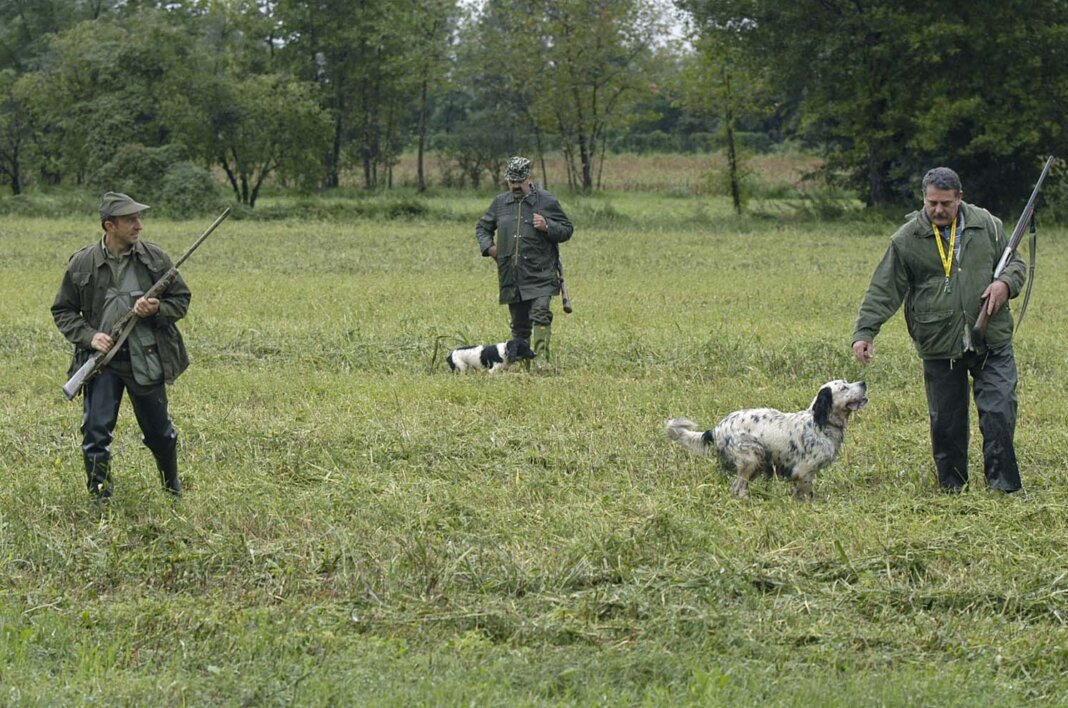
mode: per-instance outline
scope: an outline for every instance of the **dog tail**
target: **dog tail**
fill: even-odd
[[[714,435],[712,429],[700,432],[696,423],[686,418],[675,418],[667,421],[666,432],[669,437],[684,447],[699,454],[707,455],[714,441]]]

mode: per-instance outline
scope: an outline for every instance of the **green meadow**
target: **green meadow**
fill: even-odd
[[[67,217],[4,216],[0,235],[0,705],[965,705],[1064,704],[1068,695],[1068,298],[1068,228],[1042,229],[1036,290],[1016,344],[1020,375],[1017,443],[1026,492],[1006,497],[983,489],[978,431],[973,418],[971,489],[956,497],[936,493],[920,367],[899,313],[876,341],[876,361],[864,368],[850,354],[855,308],[895,224],[862,214],[828,222],[785,207],[775,216],[734,216],[723,198],[615,191],[590,197],[558,192],[577,229],[562,251],[576,312],[555,314],[552,364],[495,376],[450,374],[442,358],[450,346],[507,339],[507,308],[496,303],[495,269],[477,254],[473,228],[491,194],[321,199],[318,215],[266,196],[261,207],[280,219],[228,219],[182,268],[194,299],[182,327],[193,365],[169,391],[186,493],[176,504],[166,497],[127,403],[113,445],[116,497],[101,511],[88,501],[79,448],[81,405],[61,395],[70,352],[48,313],[68,255],[100,235],[91,208]],[[662,432],[666,418],[685,415],[708,427],[737,407],[805,408],[823,381],[866,379],[871,403],[852,419],[840,458],[816,480],[816,501],[798,504],[781,481],[760,481],[746,500],[734,500],[716,464],[672,445]],[[143,236],[178,256],[212,219],[175,221],[149,216]]]

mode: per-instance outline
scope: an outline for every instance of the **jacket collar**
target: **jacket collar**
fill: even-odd
[[[93,249],[92,254],[92,267],[95,269],[105,264],[107,256],[106,248],[103,236],[98,243],[98,248]],[[141,240],[138,240],[131,248],[130,255],[135,256],[143,263],[146,263],[147,252]]]
[[[920,238],[933,238],[934,233],[932,227],[932,223],[925,209],[921,209],[911,214],[913,218],[913,223],[917,225],[915,235]],[[968,228],[977,226],[977,221],[974,215],[972,206],[962,201],[959,208],[958,215],[958,225],[963,224],[961,231],[962,235]]]
[[[526,195],[521,198],[515,196],[511,191],[507,192],[512,202],[521,201],[527,201],[532,199],[532,198],[536,199],[537,190],[536,186],[532,185],[531,191]]]

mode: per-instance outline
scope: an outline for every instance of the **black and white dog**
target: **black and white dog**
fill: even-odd
[[[715,450],[723,469],[737,474],[731,490],[736,497],[746,496],[748,483],[762,473],[770,476],[774,473],[793,482],[793,494],[799,498],[810,498],[816,472],[836,460],[844,439],[845,428],[850,415],[868,403],[866,383],[835,380],[823,385],[809,408],[798,412],[785,413],[769,408],[745,409],[730,413],[711,430],[701,431],[693,421],[685,418],[667,420],[666,431],[669,437],[690,450],[706,456]]]
[[[536,353],[531,349],[527,341],[523,339],[514,339],[507,342],[492,344],[461,347],[451,351],[446,360],[452,370],[458,372],[463,372],[470,369],[483,369],[491,373],[506,370],[516,361],[536,358]]]

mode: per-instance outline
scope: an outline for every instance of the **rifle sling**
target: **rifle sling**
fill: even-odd
[[[1027,285],[1016,326],[1017,331],[1022,323],[1028,306],[1032,291],[1036,269],[1036,258],[1037,232],[1034,226],[1033,214],[1032,216],[1031,231],[1029,242],[1029,272]]]

